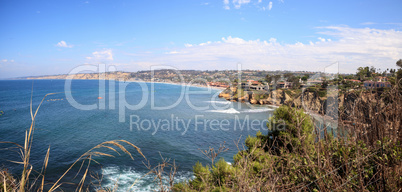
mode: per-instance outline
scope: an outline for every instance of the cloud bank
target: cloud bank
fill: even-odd
[[[352,28],[345,26],[329,26],[318,28],[320,37],[317,37],[315,41],[311,41],[307,43],[298,42],[293,44],[280,43],[274,37],[267,41],[255,40],[246,40],[241,38],[228,36],[223,38],[219,41],[196,44],[187,44],[180,49],[173,50],[167,54],[156,56],[141,58],[132,63],[143,69],[149,69],[148,67],[152,65],[168,65],[176,67],[180,69],[197,69],[201,70],[214,69],[236,69],[237,63],[241,63],[244,69],[310,71],[322,71],[324,67],[339,60],[340,68],[340,72],[345,73],[354,73],[359,66],[374,66],[383,70],[387,68],[395,68],[395,62],[402,57],[402,32],[393,30],[385,30],[365,28]]]

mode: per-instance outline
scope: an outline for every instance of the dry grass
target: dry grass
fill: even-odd
[[[345,110],[340,112],[340,119],[338,123],[337,137],[332,136],[332,131],[326,131],[328,127],[322,127],[317,124],[313,124],[314,139],[312,143],[308,138],[310,134],[306,133],[304,125],[309,125],[310,118],[304,116],[296,109],[290,108],[283,117],[291,117],[286,120],[287,126],[292,125],[284,132],[273,133],[267,136],[260,133],[255,137],[246,138],[246,147],[237,145],[239,152],[234,157],[234,165],[229,165],[221,161],[204,166],[198,163],[194,167],[195,179],[176,185],[174,189],[178,191],[402,191],[402,123],[402,102],[401,91],[397,88],[381,93],[358,95],[348,102]]]
[[[97,163],[94,157],[100,156],[115,157],[114,153],[120,155],[119,150],[128,155],[134,160],[132,153],[123,145],[127,145],[133,147],[146,161],[146,159],[139,147],[125,140],[115,140],[103,142],[92,148],[83,154],[60,176],[56,182],[52,183],[46,183],[45,181],[46,171],[50,156],[50,145],[48,148],[44,160],[43,166],[36,176],[32,175],[34,168],[30,161],[35,129],[35,119],[42,104],[46,97],[50,95],[59,94],[57,93],[50,93],[45,95],[34,113],[32,107],[32,94],[30,103],[31,125],[25,132],[25,140],[23,146],[17,143],[6,141],[1,141],[0,144],[7,144],[12,146],[8,148],[8,150],[17,148],[21,159],[20,161],[8,160],[11,162],[19,164],[23,166],[23,172],[19,175],[19,180],[14,179],[12,175],[7,170],[0,170],[0,179],[3,179],[0,183],[2,187],[0,191],[17,191],[21,192],[30,191],[43,191],[46,185],[50,186],[46,191],[51,191],[62,190],[61,187],[64,184],[72,184],[67,182],[62,182],[63,178],[81,161],[81,164],[76,176],[83,172],[82,176],[77,186],[76,191],[90,190],[85,184],[86,180],[88,180],[90,164],[93,162]],[[99,152],[99,149],[105,149],[112,153]]]

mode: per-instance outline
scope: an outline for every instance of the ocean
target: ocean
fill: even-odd
[[[241,148],[248,135],[255,135],[257,131],[267,134],[266,124],[268,117],[272,115],[274,109],[263,106],[259,106],[242,103],[233,103],[217,96],[221,90],[161,83],[128,82],[85,80],[1,80],[0,85],[0,111],[5,112],[0,117],[0,141],[11,141],[22,145],[24,141],[25,131],[31,124],[30,110],[31,94],[33,110],[37,108],[44,96],[49,93],[59,93],[46,97],[36,116],[31,162],[35,170],[40,171],[44,160],[47,149],[50,145],[50,157],[46,175],[46,182],[54,182],[63,174],[74,161],[88,150],[100,143],[111,140],[126,140],[139,147],[151,165],[156,166],[161,160],[161,156],[175,161],[178,166],[176,181],[182,181],[193,178],[192,169],[196,162],[200,162],[204,165],[210,164],[210,160],[200,152],[211,147],[218,148],[224,141],[229,150],[219,155],[218,159],[223,158],[230,164],[233,160],[233,156],[239,151],[235,144],[238,140]],[[143,165],[144,159],[135,149],[125,145],[128,150],[133,154],[134,161],[127,154],[110,152],[116,157],[95,157],[96,163],[92,163],[90,168],[91,174],[98,174],[103,176],[102,187],[113,187],[117,180],[118,186],[118,191],[127,191],[136,179],[142,179],[131,189],[137,191],[151,191],[155,186],[152,175],[145,176],[149,170]],[[0,166],[6,167],[13,173],[17,175],[21,173],[23,166],[8,161],[19,161],[20,157],[14,148],[9,150],[0,150]],[[74,177],[79,168],[79,164],[62,180],[66,182],[75,181]],[[65,184],[63,188],[68,191],[73,189],[77,186]],[[0,144],[1,149],[11,146],[7,144]]]

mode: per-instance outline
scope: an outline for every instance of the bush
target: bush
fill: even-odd
[[[228,165],[222,158],[211,168],[197,163],[194,169],[195,179],[187,184],[180,184],[180,191],[202,190],[207,191],[393,191],[402,188],[402,146],[399,137],[394,135],[390,138],[384,137],[373,142],[360,138],[343,136],[336,138],[330,134],[321,131],[326,129],[315,126],[309,115],[305,114],[303,110],[282,106],[275,110],[274,115],[269,119],[272,124],[285,123],[285,130],[271,129],[267,136],[258,131],[255,137],[250,136],[245,140],[246,150],[239,151],[233,158],[234,162],[233,166]],[[375,128],[364,132],[373,139],[375,135],[382,135],[374,132]],[[393,98],[392,105],[399,106],[401,100]],[[387,121],[387,125],[394,125],[394,129],[401,130],[400,126]],[[341,135],[342,128],[341,123],[337,135]],[[354,131],[361,128],[356,123]],[[402,111],[398,110],[397,115]],[[315,134],[320,133],[320,137]],[[199,175],[203,175],[202,180]]]
[[[318,95],[321,97],[326,97],[327,95],[327,91],[318,91]]]

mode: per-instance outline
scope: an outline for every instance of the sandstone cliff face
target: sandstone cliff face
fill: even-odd
[[[370,98],[375,97],[379,97],[379,95],[367,92],[363,93],[347,93],[338,95],[336,94],[332,96],[324,97],[320,97],[317,92],[312,92],[306,91],[297,93],[294,91],[275,90],[265,94],[261,98],[261,94],[256,94],[252,92],[248,92],[242,95],[238,98],[239,94],[236,88],[223,90],[218,97],[222,97],[230,101],[239,102],[248,102],[252,104],[267,105],[274,105],[279,106],[285,104],[293,107],[302,108],[307,112],[320,114],[324,114],[330,117],[335,118],[347,119],[354,112],[356,104],[359,104],[363,116],[369,121],[370,118],[369,113]],[[379,104],[383,107],[386,105],[383,102]]]
[[[248,102],[252,104],[267,105],[275,105],[277,106],[285,104],[295,107],[303,108],[306,110],[311,112],[324,114],[327,111],[322,107],[329,104],[334,105],[338,103],[338,101],[332,103],[333,98],[329,99],[332,100],[329,102],[324,98],[319,97],[318,93],[314,92],[308,92],[306,91],[297,95],[290,95],[283,90],[275,90],[265,94],[265,95],[261,96],[261,94],[256,94],[252,92],[247,92],[249,93],[243,95],[242,97],[238,98],[238,92],[236,88],[232,88],[222,91],[218,96],[226,99],[230,101],[243,102]]]
[[[48,76],[32,77],[26,78],[29,79],[96,79],[117,79],[115,80],[122,79],[127,79],[130,77],[130,73],[126,72],[115,72],[113,73],[100,73],[102,74],[94,73],[83,73],[67,75],[54,75]]]

